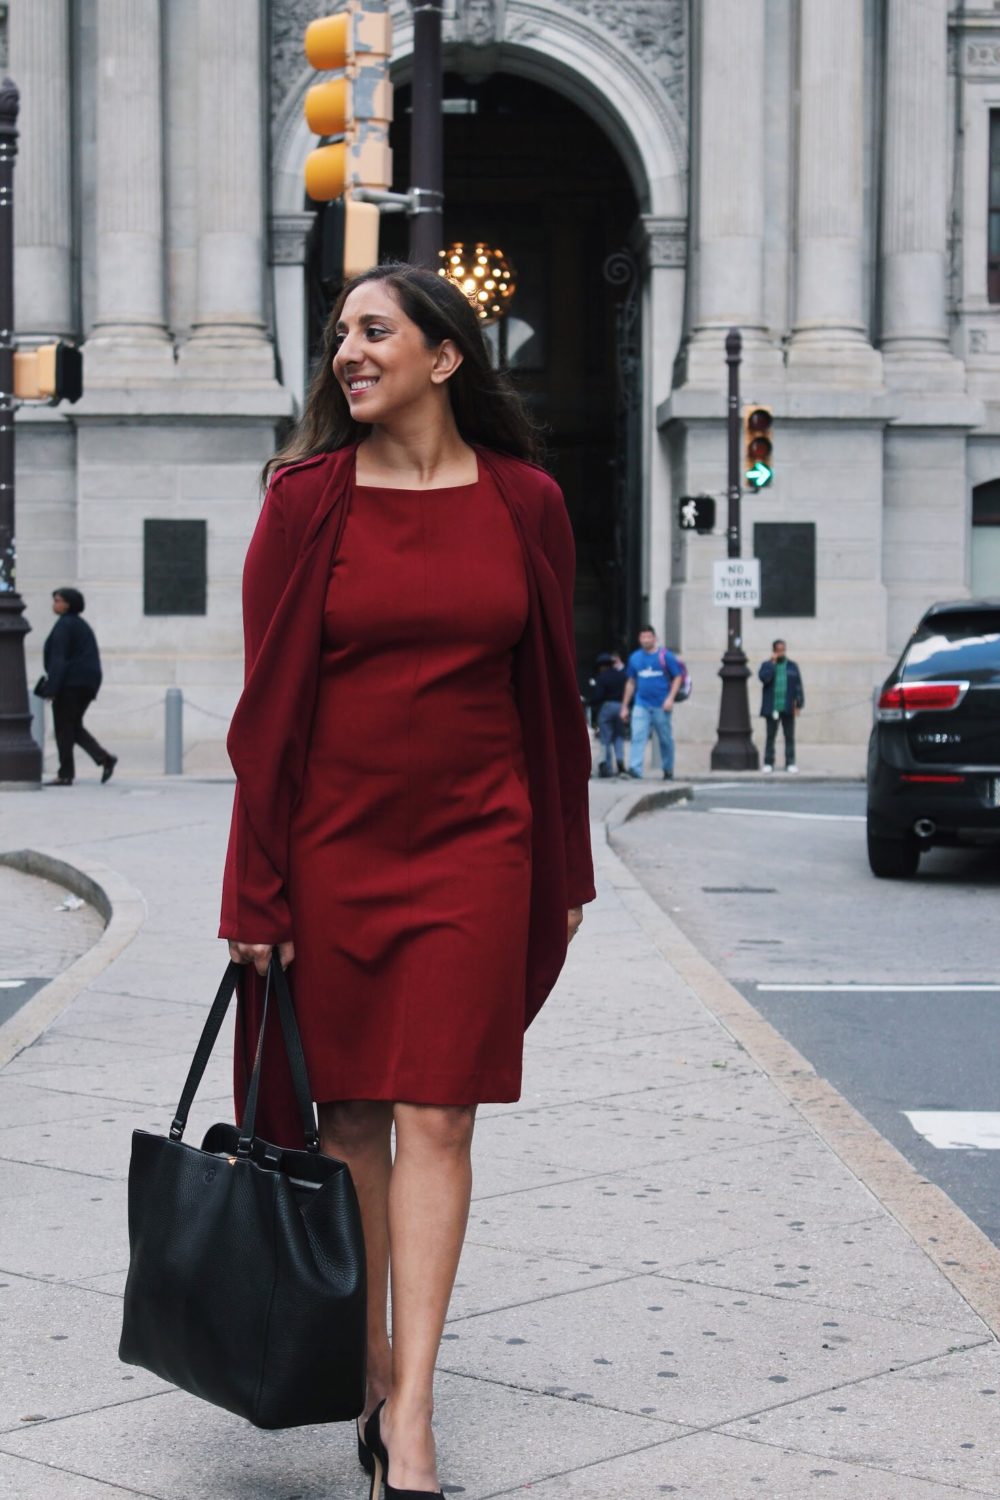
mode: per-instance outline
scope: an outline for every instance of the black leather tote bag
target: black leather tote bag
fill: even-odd
[[[242,1125],[213,1124],[200,1149],[182,1140],[188,1114],[237,983],[240,966],[230,964],[206,1021],[168,1137],[133,1131],[128,1200],[130,1255],[119,1356],[124,1362],[139,1365],[189,1392],[267,1429],[353,1419],[362,1412],[365,1394],[366,1295],[364,1247],[360,1211],[347,1165],[320,1154],[316,1119],[287,978],[275,958],[269,971],[262,1022]],[[283,1149],[254,1137],[267,1012],[273,990],[303,1124],[305,1149]]]

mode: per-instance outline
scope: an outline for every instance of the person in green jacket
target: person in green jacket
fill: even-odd
[[[779,724],[784,734],[786,773],[797,773],[795,757],[795,719],[805,703],[801,672],[797,664],[787,657],[786,641],[777,638],[773,643],[771,658],[760,665],[758,676],[763,685],[761,715],[766,720],[766,738],[763,769],[767,774],[774,771],[777,732]]]

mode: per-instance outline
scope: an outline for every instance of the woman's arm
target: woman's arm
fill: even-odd
[[[220,936],[238,944],[255,946],[291,943],[292,934],[291,915],[282,879],[264,852],[250,822],[243,793],[237,781],[223,883]],[[270,484],[248,551],[243,573],[243,602],[245,677],[249,677],[272,618],[291,574],[284,518],[282,480],[280,473]],[[239,736],[234,726],[227,743],[235,761],[239,760]]]
[[[589,816],[589,782],[592,768],[590,741],[581,707],[577,713],[579,732],[571,742],[565,764],[559,766],[564,828],[568,904],[571,910],[595,899]],[[568,674],[575,675],[573,598],[575,573],[575,544],[563,494],[555,482],[550,480],[543,513],[542,544],[559,585],[565,629]]]
[[[70,616],[65,615],[57,621],[45,644],[44,661],[47,680],[46,695],[52,699],[60,689],[67,668],[69,656]]]

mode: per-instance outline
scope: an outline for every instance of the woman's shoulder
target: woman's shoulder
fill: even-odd
[[[268,480],[266,498],[280,494],[284,497],[314,494],[318,484],[322,484],[329,472],[339,464],[344,462],[351,449],[338,449],[331,451],[326,451],[279,465],[271,473]]]
[[[523,505],[542,514],[553,506],[565,506],[565,500],[559,484],[548,470],[532,461],[494,450],[485,448],[479,450],[493,469],[504,480],[511,484],[511,492]]]
[[[301,539],[330,484],[337,480],[353,457],[353,447],[323,452],[281,465],[271,472],[262,506],[261,519],[265,527],[279,525],[294,539]]]

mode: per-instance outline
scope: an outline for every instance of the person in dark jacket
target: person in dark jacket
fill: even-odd
[[[621,656],[616,652],[602,652],[596,658],[598,674],[592,685],[588,700],[593,716],[593,722],[598,731],[604,757],[598,768],[598,775],[603,778],[613,777],[616,773],[626,776],[624,729],[620,714],[626,678],[626,670]]]
[[[89,625],[81,618],[84,608],[84,595],[74,588],[62,588],[53,593],[53,612],[59,617],[44,645],[45,677],[37,690],[38,695],[52,700],[54,724],[59,757],[58,775],[48,785],[71,786],[75,777],[74,746],[79,745],[102,769],[101,782],[107,783],[118,759],[105,750],[83,726],[83,717],[101,686],[102,674],[97,641]]]
[[[780,723],[784,735],[786,771],[794,774],[797,770],[795,759],[795,719],[804,705],[804,694],[801,673],[797,664],[788,658],[785,640],[778,639],[773,642],[771,658],[760,665],[758,676],[763,685],[761,715],[766,720],[766,739],[763,771],[770,773],[774,768],[777,731]]]

